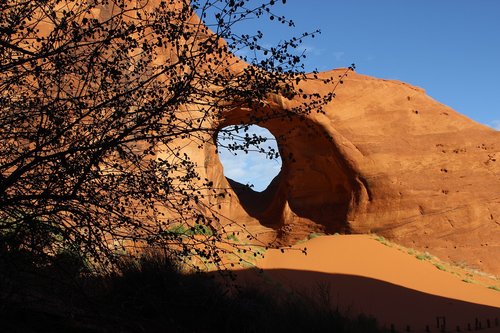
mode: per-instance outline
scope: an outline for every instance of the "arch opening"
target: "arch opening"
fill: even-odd
[[[274,179],[277,177],[281,170],[282,163],[277,144],[277,140],[269,130],[264,127],[256,125],[230,125],[220,129],[217,134],[217,146],[219,154],[219,158],[224,170],[224,176],[233,184],[243,185],[256,192],[262,192],[266,190]]]

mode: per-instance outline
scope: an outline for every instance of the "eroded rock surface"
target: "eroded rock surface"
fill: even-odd
[[[271,241],[275,236],[281,244],[290,244],[316,231],[348,233],[376,233],[407,246],[430,252],[445,260],[466,264],[496,274],[500,273],[500,133],[470,120],[426,95],[424,90],[401,82],[384,80],[353,73],[336,89],[337,98],[325,108],[326,115],[313,113],[305,119],[271,120],[258,124],[268,129],[276,138],[283,160],[282,170],[265,192],[257,193],[223,176],[223,169],[212,146],[204,150],[205,172],[220,185],[232,188],[237,195],[224,199],[223,212],[228,219],[248,226],[257,235]],[[251,110],[234,109],[219,126],[249,122]],[[291,109],[301,101],[273,96],[268,105],[269,110]],[[307,92],[327,93],[333,87],[311,80],[302,83],[300,88]],[[322,74],[340,76],[342,70]]]

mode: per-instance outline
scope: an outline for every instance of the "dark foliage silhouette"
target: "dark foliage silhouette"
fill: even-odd
[[[63,253],[75,253],[90,266],[102,269],[115,269],[120,256],[138,247],[161,247],[179,256],[198,256],[219,265],[221,260],[215,244],[226,239],[216,211],[207,198],[227,195],[225,189],[215,189],[210,179],[202,179],[197,170],[197,165],[183,149],[186,144],[201,146],[212,143],[217,122],[227,110],[240,106],[259,108],[270,94],[278,94],[292,98],[298,94],[307,100],[303,107],[268,117],[300,116],[315,110],[321,113],[321,106],[333,98],[335,94],[305,96],[293,87],[305,77],[301,65],[301,57],[293,51],[309,33],[269,48],[259,45],[263,33],[236,35],[233,31],[233,25],[252,18],[269,19],[291,26],[293,22],[273,13],[274,0],[250,7],[250,1],[128,1],[122,0],[100,1],[12,1],[0,3],[0,232],[2,251],[21,250],[35,255],[40,265]],[[231,51],[249,49],[255,56],[245,58],[252,66],[238,64]],[[260,142],[260,138],[247,138],[231,149],[246,149]],[[255,124],[263,120],[261,115],[252,120]]]
[[[372,333],[382,332],[374,319],[364,316],[349,316],[317,297],[303,295],[299,293],[270,286],[264,288],[236,286],[230,282],[205,273],[181,274],[176,261],[157,253],[148,253],[137,259],[120,263],[123,268],[122,273],[103,276],[89,276],[79,275],[75,278],[69,271],[60,269],[67,266],[52,266],[41,271],[33,264],[25,264],[22,269],[13,270],[0,259],[0,322],[4,331],[11,332],[85,332],[89,333],[106,332],[304,332]],[[249,275],[257,275],[255,271],[245,271]],[[8,291],[10,296],[4,297]]]

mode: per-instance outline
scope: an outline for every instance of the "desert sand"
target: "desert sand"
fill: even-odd
[[[500,332],[500,326],[496,326],[500,317],[500,292],[481,284],[464,282],[459,272],[451,270],[444,271],[439,269],[430,261],[417,259],[415,255],[404,252],[396,247],[385,245],[370,235],[336,235],[318,237],[296,245],[282,253],[281,249],[271,249],[266,252],[264,258],[257,261],[256,266],[263,269],[262,277],[266,285],[288,288],[315,297],[320,297],[320,301],[353,315],[362,313],[375,317],[381,325],[390,328],[392,324],[396,331],[406,331],[408,325],[412,332],[426,332],[427,326],[431,332],[439,332],[437,320],[441,326],[444,317],[447,331],[455,332],[458,326],[462,332],[467,330],[469,325],[474,331],[477,319],[484,332]],[[500,282],[493,277],[487,282],[500,287]],[[307,248],[306,255],[300,250]],[[489,321],[490,328],[486,329]]]

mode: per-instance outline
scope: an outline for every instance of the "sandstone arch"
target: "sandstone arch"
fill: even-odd
[[[350,232],[347,216],[355,201],[356,193],[356,183],[351,180],[353,172],[346,167],[346,163],[342,155],[328,138],[326,132],[316,124],[307,119],[273,120],[260,124],[267,128],[277,138],[277,142],[280,152],[283,157],[283,164],[281,172],[275,178],[267,189],[263,193],[256,192],[229,179],[230,185],[238,196],[242,206],[249,215],[255,218],[264,225],[277,229],[290,222],[290,213],[296,222],[307,220],[317,224],[319,228],[329,232]]]
[[[279,244],[290,244],[316,231],[356,233],[376,233],[407,246],[430,252],[445,260],[467,263],[474,267],[498,274],[500,268],[496,259],[500,246],[500,176],[499,152],[500,133],[476,123],[428,97],[423,90],[398,81],[387,81],[353,73],[337,91],[337,98],[325,108],[326,115],[313,113],[300,118],[278,120],[275,116],[259,124],[270,130],[277,139],[284,160],[282,172],[265,192],[259,194],[243,189],[239,184],[226,180],[212,148],[205,148],[205,171],[223,187],[227,187],[238,194],[225,199],[221,212],[231,220],[246,224],[253,233],[265,240],[277,239]],[[233,109],[216,126],[245,123],[251,123],[265,111],[274,114],[285,111],[301,101],[271,95],[265,110]],[[326,92],[332,87],[310,80],[302,83],[300,88],[307,92]],[[339,75],[340,71],[321,74],[326,77]],[[292,163],[285,160],[290,152],[296,161]]]
[[[290,242],[303,237],[306,232],[319,231],[331,233],[351,233],[350,217],[359,207],[361,202],[367,200],[366,191],[358,173],[333,138],[331,131],[322,124],[310,118],[301,116],[279,116],[287,111],[285,105],[279,103],[270,106],[259,116],[274,115],[258,123],[258,125],[267,129],[275,136],[282,160],[282,169],[264,192],[256,192],[246,186],[228,178],[223,177],[221,186],[227,185],[235,194],[237,203],[249,218],[255,220],[261,225],[273,229],[282,243]],[[218,128],[234,125],[250,124],[256,120],[256,112],[236,108],[218,124]],[[217,161],[212,167],[218,173],[222,172],[222,168]],[[217,155],[211,158],[217,160]],[[237,204],[231,203],[231,207]]]

